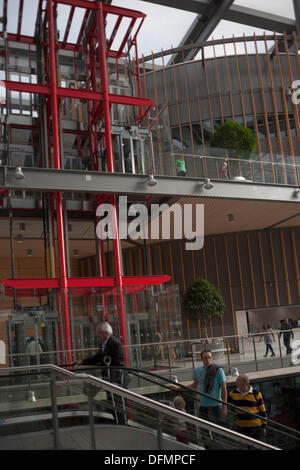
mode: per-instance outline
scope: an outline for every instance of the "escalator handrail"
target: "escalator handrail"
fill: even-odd
[[[223,405],[225,405],[235,412],[232,414],[235,414],[239,410],[246,414],[262,419],[266,421],[268,426],[272,429],[272,425],[282,429],[276,429],[274,430],[284,434],[288,433],[289,438],[292,437],[300,442],[300,432],[294,429],[272,420],[268,417],[264,418],[261,416],[250,411],[241,408],[237,406],[212,397],[206,393],[196,390],[192,389],[187,386],[180,384],[180,393],[183,393],[193,399],[196,394],[199,398],[202,396],[213,400]],[[143,374],[149,376],[146,380],[148,380],[154,384],[158,386],[157,379],[168,383],[177,386],[179,385],[178,383],[154,373],[138,369],[133,368],[121,367],[110,367],[110,369],[121,370],[125,370],[139,377],[139,374]],[[174,390],[165,384],[159,384],[170,391],[174,392]],[[73,364],[65,364],[59,366],[63,368],[72,366]],[[92,368],[104,369],[107,367],[101,366],[93,366]],[[80,366],[86,369],[92,366]],[[154,377],[156,379],[151,381],[150,377]],[[291,436],[291,432],[295,433],[295,436]]]

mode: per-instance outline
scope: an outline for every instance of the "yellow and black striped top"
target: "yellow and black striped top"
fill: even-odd
[[[266,418],[266,410],[264,402],[261,393],[255,389],[250,388],[249,393],[243,394],[236,388],[228,393],[228,402],[242,409],[240,410],[236,410],[237,423],[236,423],[238,427],[248,427],[246,428],[255,427],[266,427],[266,420],[262,418]],[[260,416],[261,418],[254,416],[252,417],[250,413],[254,413]],[[244,413],[242,410],[248,411],[249,413]]]

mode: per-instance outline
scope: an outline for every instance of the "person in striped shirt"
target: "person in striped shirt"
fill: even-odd
[[[228,402],[240,408],[242,410],[236,410],[237,426],[238,432],[258,440],[263,440],[266,435],[266,410],[263,398],[261,392],[249,385],[249,377],[245,374],[237,376],[236,386],[228,395]],[[251,416],[251,414],[241,411],[244,410],[259,416]]]

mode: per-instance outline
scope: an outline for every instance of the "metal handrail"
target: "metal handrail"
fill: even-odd
[[[250,411],[245,410],[231,403],[228,403],[213,397],[205,393],[198,390],[192,389],[187,386],[180,384],[180,387],[184,390],[180,390],[180,393],[197,396],[199,401],[201,396],[207,398],[227,407],[235,412],[239,410],[246,414],[250,415],[254,417],[262,419],[267,422],[267,425],[274,426],[281,429],[275,429],[275,431],[285,435],[290,438],[291,438],[290,432],[292,431],[296,435],[292,437],[300,442],[300,431],[290,428],[267,417],[263,419],[261,416]],[[169,378],[166,378],[152,372],[144,371],[137,369],[131,368],[111,367],[111,369],[121,370],[125,370],[141,379],[141,375],[147,375],[146,380],[156,385],[157,385],[159,380],[167,383],[160,385],[166,388],[170,391],[174,391],[170,386],[170,384],[174,385],[178,385],[178,383]],[[105,367],[99,366],[90,366],[93,369],[102,369]],[[67,367],[71,365],[64,365],[61,367]],[[89,366],[85,366],[84,369],[87,370]]]
[[[171,408],[165,404],[154,401],[149,398],[145,397],[106,381],[87,374],[77,374],[75,373],[52,364],[46,364],[42,366],[36,366],[16,367],[1,369],[1,372],[8,373],[26,371],[43,370],[48,369],[52,374],[52,380],[53,378],[53,373],[63,374],[71,379],[84,381],[99,386],[102,390],[117,394],[123,398],[130,400],[135,403],[146,406],[158,412],[158,414],[163,414],[169,417],[184,419],[185,422],[202,428],[208,431],[214,432],[223,436],[253,447],[258,449],[267,450],[282,450],[278,448],[249,437],[240,434],[232,430],[227,429],[214,423],[209,422],[176,409]],[[53,386],[51,390],[55,390]]]
[[[286,167],[286,166],[290,166],[294,168],[298,168],[298,166],[300,170],[300,163],[299,165],[291,163],[287,163],[268,161],[255,160],[251,159],[252,160],[246,159],[239,159],[230,157],[210,155],[194,154],[189,154],[183,152],[179,153],[172,153],[171,155],[175,157],[177,156],[192,157],[194,158],[197,157],[201,159],[205,158],[212,159],[220,160],[230,162],[232,161],[247,164],[247,163],[251,165],[253,163],[270,165],[274,166],[276,165]]]
[[[155,348],[158,346],[168,346],[168,352],[170,347],[176,347],[176,345],[180,345],[184,346],[191,345],[191,351],[192,355],[191,359],[194,368],[192,345],[195,344],[200,344],[206,342],[212,343],[213,344],[222,341],[226,341],[227,344],[230,340],[233,343],[238,341],[239,339],[244,340],[249,338],[254,343],[253,347],[255,348],[255,337],[263,336],[263,332],[255,332],[242,335],[231,335],[211,337],[206,337],[199,339],[191,339],[171,340],[159,342],[147,343],[140,343],[129,345],[124,345],[128,350],[142,348],[146,347]],[[35,353],[37,358],[44,356],[45,358],[49,356],[62,354],[69,352],[76,356],[76,355],[86,353],[90,354],[98,351],[98,347],[93,347],[91,348],[64,350],[55,350],[39,352]],[[300,328],[294,328],[290,330],[273,330],[274,335],[277,335],[280,346],[280,336],[288,331],[295,333],[300,332]],[[24,357],[25,359],[29,356],[25,353],[19,353],[7,354],[7,358],[20,358]],[[227,345],[227,365],[229,368],[229,376],[231,371],[230,354],[230,349]],[[278,357],[281,361],[281,367],[284,367],[282,352],[280,347],[280,354]],[[171,363],[169,363],[169,371],[171,377],[173,368]],[[258,360],[256,357],[255,362],[257,371],[257,366]]]

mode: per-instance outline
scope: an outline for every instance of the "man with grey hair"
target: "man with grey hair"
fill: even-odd
[[[249,378],[245,373],[237,377],[236,382],[236,386],[228,395],[228,402],[240,408],[236,411],[237,425],[238,432],[258,440],[263,440],[266,435],[266,409],[261,392],[249,385]],[[256,415],[252,415],[253,412]]]
[[[127,388],[128,382],[128,372],[124,369],[125,365],[125,359],[123,345],[112,335],[113,331],[111,325],[105,321],[96,326],[96,334],[100,342],[99,351],[94,355],[75,362],[75,364],[82,365],[99,365],[103,367],[102,372],[102,376],[103,378],[124,388]],[[118,424],[125,424],[126,419],[123,413],[116,413]],[[116,396],[116,402],[117,400],[117,394]]]

